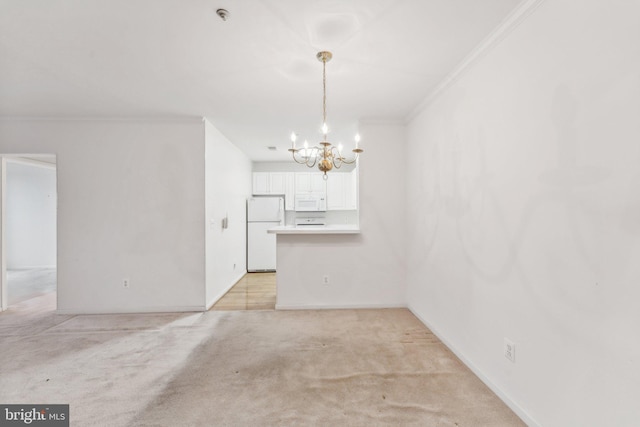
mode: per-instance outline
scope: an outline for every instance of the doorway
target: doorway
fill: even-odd
[[[213,306],[210,310],[219,311],[267,310],[275,310],[276,300],[276,272],[262,272],[260,273],[247,273],[219,300]]]
[[[1,211],[0,234],[2,241],[2,273],[0,277],[0,301],[2,310],[13,309],[21,309],[55,310],[57,297],[57,182],[56,157],[52,155],[13,155],[2,157]]]

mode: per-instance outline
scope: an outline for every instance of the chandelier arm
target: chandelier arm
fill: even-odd
[[[311,168],[315,166],[316,160],[314,156],[307,156],[309,157],[302,156],[299,152],[302,150],[298,149],[290,149],[294,161],[299,164],[303,164]],[[309,161],[313,158],[313,162]]]
[[[289,149],[291,150],[288,150],[292,152],[292,156],[294,161],[299,164],[306,164],[306,160],[299,154],[298,155],[299,150],[297,149]],[[297,154],[300,159],[300,161],[296,156]]]
[[[337,151],[335,147],[331,147],[331,160],[335,168],[338,169],[342,166],[343,161],[343,157],[338,149]]]
[[[307,162],[307,166],[311,168],[315,166],[317,162],[318,156],[318,147],[312,147],[311,149],[310,147],[311,153],[311,154],[308,158]],[[313,159],[313,160],[311,163],[310,160]]]
[[[359,153],[355,153],[354,157],[353,158],[349,160],[345,158],[342,158],[342,162],[346,164],[352,164],[356,162],[357,161],[359,157]]]

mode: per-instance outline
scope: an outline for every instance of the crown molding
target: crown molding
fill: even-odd
[[[452,85],[459,79],[476,63],[486,54],[500,43],[509,33],[515,29],[539,7],[546,0],[523,0],[516,8],[503,19],[497,27],[493,30],[428,94],[424,100],[413,109],[405,119],[405,124],[408,123],[416,117],[432,103],[435,99]]]

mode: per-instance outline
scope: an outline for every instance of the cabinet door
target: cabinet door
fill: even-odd
[[[271,194],[285,194],[286,183],[285,182],[285,173],[281,172],[273,172],[269,174],[270,183],[269,184],[270,191],[268,192]]]
[[[348,174],[348,177],[345,177],[345,209],[350,210],[358,210],[357,183],[358,174],[357,176],[357,170],[354,169],[351,173]]]
[[[284,174],[285,176],[285,209],[290,211],[294,210],[295,186],[295,177],[293,172],[288,172]]]
[[[350,175],[343,173],[332,173],[326,182],[327,194],[327,210],[341,210],[345,209],[345,179]]]
[[[258,195],[269,194],[270,190],[269,173],[265,172],[253,172],[253,194]]]
[[[311,192],[311,188],[310,173],[295,173],[295,192],[298,193]]]
[[[323,177],[324,177],[324,173],[311,173],[310,176],[310,183],[311,191],[314,192],[319,192],[323,193],[326,192],[326,182]]]

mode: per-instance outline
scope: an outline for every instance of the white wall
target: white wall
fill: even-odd
[[[56,267],[56,173],[54,165],[41,165],[12,161],[8,161],[6,183],[7,187],[6,225],[7,233],[6,238],[7,268]]]
[[[396,124],[362,123],[359,129],[363,139],[364,153],[361,157],[359,166],[360,226],[362,233],[358,235],[277,235],[277,308],[390,307],[406,305],[405,268],[405,239],[403,223],[403,212],[405,204],[404,159],[405,138],[404,127]],[[330,275],[330,285],[322,285],[323,275]],[[395,155],[389,156],[390,147]]]
[[[640,424],[640,339],[640,285],[640,48],[639,1],[555,0],[545,2],[411,121],[408,127],[407,221],[408,229],[408,299],[410,308],[440,335],[446,343],[531,422],[546,426],[633,426]],[[504,336],[516,342],[516,363],[510,363],[502,354]]]
[[[179,120],[0,120],[0,154],[35,153],[57,154],[58,183],[58,311],[65,312],[100,313],[106,312],[202,310],[205,306],[205,238],[203,232],[205,207],[204,172],[204,125],[201,119]],[[124,278],[130,278],[131,287],[125,290],[122,283]]]
[[[210,123],[205,120],[206,208],[206,217],[208,222],[206,230],[206,263],[207,267],[206,286],[206,299],[208,308],[225,294],[246,272],[246,202],[251,193],[252,180],[251,169],[251,162],[245,154],[232,144]],[[224,217],[228,218],[228,228],[223,229],[221,224]]]

